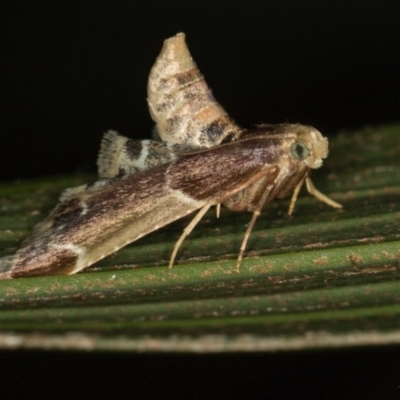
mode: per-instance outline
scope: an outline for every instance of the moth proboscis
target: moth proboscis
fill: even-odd
[[[160,54],[151,70],[148,83],[148,104],[151,116],[156,124],[154,133],[158,140],[134,141],[112,131],[107,132],[102,141],[98,161],[99,180],[95,183],[65,190],[59,203],[46,219],[35,227],[32,235],[23,241],[16,254],[0,259],[0,278],[6,279],[44,275],[74,274],[139,238],[195,211],[200,210],[184,231],[174,248],[169,264],[171,268],[180,245],[210,207],[223,205],[234,211],[251,211],[253,215],[244,236],[236,266],[238,271],[252,229],[263,208],[275,198],[282,198],[293,192],[289,213],[293,210],[300,187],[305,181],[308,191],[318,199],[335,208],[342,206],[315,189],[309,177],[311,169],[319,168],[328,154],[328,141],[313,127],[296,124],[261,125],[253,129],[245,129],[237,125],[215,99],[188,51],[183,33],[166,40]]]

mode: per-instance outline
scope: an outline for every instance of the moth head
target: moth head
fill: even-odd
[[[290,153],[296,160],[303,161],[309,168],[319,168],[322,164],[322,160],[328,156],[328,142],[327,138],[323,137],[321,133],[313,127],[300,125],[294,125],[293,127],[296,138],[290,147]]]

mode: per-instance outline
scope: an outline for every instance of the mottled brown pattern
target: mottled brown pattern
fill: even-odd
[[[148,101],[150,114],[155,122],[161,138],[167,142],[183,144],[209,148],[219,144],[229,135],[231,139],[240,137],[241,128],[236,125],[229,117],[224,109],[216,100],[192,58],[186,45],[184,34],[179,34],[166,41],[150,73],[148,84]],[[207,132],[207,128],[216,120],[224,121],[225,129],[220,130],[212,129]]]
[[[30,277],[48,275],[66,275],[71,273],[75,268],[77,260],[77,256],[72,251],[64,249],[54,249],[44,246],[45,251],[27,254],[27,257],[21,259],[11,271],[11,278]]]
[[[123,136],[115,131],[108,131],[104,136],[101,144],[100,153],[98,161],[99,171],[99,178],[105,178],[109,179],[125,177],[172,161],[178,158],[183,154],[200,150],[197,147],[179,144],[173,144],[159,141],[149,140],[133,140]]]
[[[191,68],[191,69],[175,74],[174,77],[177,81],[178,87],[183,87],[196,81],[203,78],[202,74],[200,72],[197,68]]]

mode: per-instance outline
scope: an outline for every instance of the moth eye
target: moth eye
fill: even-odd
[[[310,150],[303,144],[298,142],[294,142],[291,146],[290,150],[293,157],[301,161],[308,157],[309,153],[310,155]]]

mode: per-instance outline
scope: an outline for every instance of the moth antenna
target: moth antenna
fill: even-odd
[[[335,208],[339,209],[344,207],[339,203],[333,200],[319,191],[320,190],[316,189],[313,183],[309,177],[307,177],[306,180],[306,187],[309,193],[320,201],[334,208]]]
[[[173,251],[170,258],[169,267],[167,268],[171,269],[173,265],[178,251],[185,238],[191,233],[194,228],[202,218],[212,205],[213,204],[205,204],[207,205],[203,206],[190,223],[184,230],[180,238],[179,239],[176,243]]]
[[[235,271],[238,273],[240,272],[240,268],[241,262],[243,258],[244,252],[246,248],[247,243],[253,228],[257,219],[260,214],[260,211],[254,211],[251,219],[246,231],[241,245],[239,254],[236,265]]]

